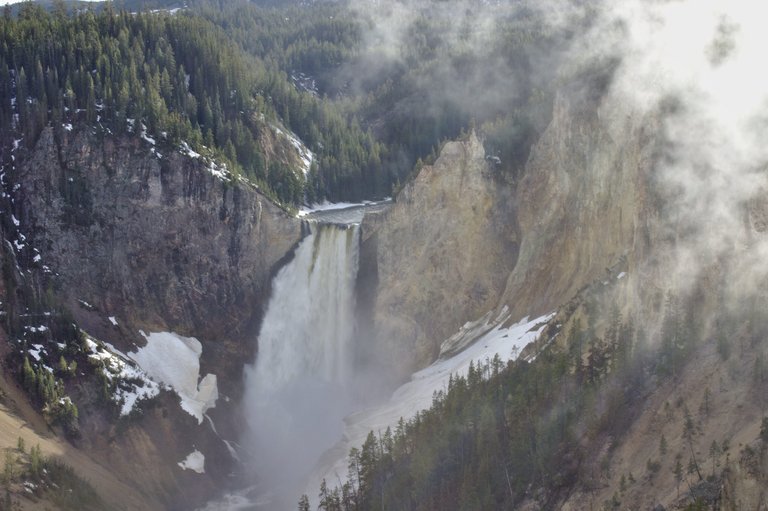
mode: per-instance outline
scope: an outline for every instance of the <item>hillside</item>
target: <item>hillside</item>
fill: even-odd
[[[267,2],[192,0],[183,4],[23,4],[0,18],[0,355],[0,447],[6,452],[0,501],[25,509],[272,509],[377,510],[606,509],[763,509],[768,503],[766,232],[768,214],[764,120],[768,80],[753,72],[765,45],[760,19],[746,0],[729,6],[623,0],[614,4],[433,1]]]

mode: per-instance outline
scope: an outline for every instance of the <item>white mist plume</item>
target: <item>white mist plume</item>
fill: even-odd
[[[387,1],[351,0],[350,7],[363,22],[362,41],[358,58],[346,63],[339,72],[341,82],[350,84],[355,92],[366,94],[391,80],[403,80],[402,95],[415,95],[407,107],[440,116],[452,109],[477,119],[491,119],[500,114],[509,114],[513,103],[526,100],[531,86],[548,82],[557,66],[551,60],[562,35],[558,30],[583,14],[584,10],[571,4],[550,2],[528,5],[523,2],[478,2],[471,0],[403,0]],[[535,64],[535,68],[523,69],[527,60]],[[541,44],[528,46],[530,40],[538,40]]]
[[[668,239],[674,240],[672,275],[681,287],[690,286],[700,275],[701,271],[716,265],[723,256],[728,255],[736,272],[728,277],[746,284],[765,277],[768,270],[761,260],[768,251],[768,244],[764,238],[750,238],[747,226],[747,205],[765,194],[766,178],[765,165],[768,158],[766,111],[768,104],[768,72],[763,71],[765,50],[768,46],[768,33],[765,29],[768,5],[748,0],[728,1],[687,0],[662,2],[628,1],[612,4],[586,41],[594,48],[601,49],[601,43],[609,42],[622,60],[614,78],[611,95],[640,112],[658,110],[665,102],[672,106],[663,118],[665,155],[659,163],[655,183],[665,200],[663,213]]]

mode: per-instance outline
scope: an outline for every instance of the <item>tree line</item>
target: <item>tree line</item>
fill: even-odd
[[[132,13],[114,10],[109,4],[98,13],[89,10],[70,14],[62,3],[50,13],[31,3],[23,5],[16,17],[5,15],[0,20],[0,132],[7,144],[11,136],[18,136],[31,148],[44,127],[50,124],[59,130],[64,123],[98,124],[117,135],[144,127],[154,136],[164,134],[163,141],[176,146],[183,140],[202,153],[205,147],[236,170],[272,191],[280,201],[291,205],[302,201],[306,192],[310,199],[354,199],[386,193],[387,179],[378,176],[380,146],[361,128],[308,93],[297,91],[283,72],[242,51],[221,28],[192,13]],[[300,172],[271,157],[261,143],[262,134],[281,122],[292,128],[319,156],[308,183]]]
[[[466,375],[451,375],[446,387],[434,394],[431,407],[383,431],[370,432],[362,446],[349,451],[347,481],[337,487],[324,481],[317,496],[318,508],[325,511],[378,510],[463,510],[514,509],[524,501],[533,501],[543,509],[555,509],[579,481],[589,484],[590,475],[598,464],[603,475],[611,472],[607,459],[597,459],[589,453],[610,437],[614,446],[632,424],[645,397],[657,386],[679,378],[694,350],[713,344],[724,361],[731,355],[720,346],[731,342],[721,340],[723,330],[716,331],[714,339],[691,299],[670,293],[660,303],[659,324],[651,339],[643,327],[636,328],[631,317],[623,318],[617,306],[604,307],[589,297],[571,318],[567,329],[549,325],[543,332],[543,347],[532,362],[520,359],[504,363],[498,356],[472,363]],[[677,456],[670,468],[678,485],[685,480],[690,488],[709,484],[719,460],[729,448],[727,439],[709,445],[709,457],[695,455],[698,427],[692,414],[681,401],[684,448],[690,457]],[[758,343],[764,342],[765,321],[750,312],[728,312],[717,321],[733,332],[748,323],[753,350],[763,353]],[[653,457],[648,459],[647,474],[621,474],[621,491],[603,509],[619,508],[626,491],[642,476],[651,482],[662,465]],[[764,385],[766,373],[762,356],[757,354],[752,372],[755,385]],[[711,394],[707,388],[697,418],[703,422],[710,414]],[[310,509],[310,499],[304,494],[297,504],[300,510]],[[662,460],[668,448],[663,434],[658,441]],[[691,489],[690,500],[697,506],[701,499]],[[706,463],[711,463],[711,474],[705,478]],[[669,417],[674,413],[667,403]]]

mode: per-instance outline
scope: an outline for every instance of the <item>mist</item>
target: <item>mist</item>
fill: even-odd
[[[582,54],[597,55],[612,51],[621,61],[611,85],[609,101],[623,105],[628,115],[661,115],[664,152],[657,164],[653,178],[659,195],[663,200],[661,214],[663,237],[669,244],[664,248],[665,268],[670,285],[685,292],[697,283],[705,273],[715,271],[722,275],[728,296],[734,301],[757,292],[765,280],[767,268],[763,261],[768,247],[768,240],[760,234],[766,227],[754,223],[765,209],[766,165],[768,158],[766,111],[768,104],[768,74],[761,71],[763,54],[768,40],[763,21],[768,9],[756,1],[704,2],[695,1],[649,2],[630,1],[608,5],[599,22],[575,51],[593,50]]]
[[[299,496],[306,491],[307,480],[322,454],[342,437],[344,417],[364,406],[376,397],[375,366],[358,362],[355,355],[366,338],[357,330],[355,288],[358,266],[359,228],[357,224],[341,225],[309,223],[311,232],[297,248],[293,259],[274,277],[272,293],[259,335],[259,348],[256,361],[245,368],[244,412],[248,428],[241,438],[249,480],[258,482],[254,492],[264,504],[262,508],[273,510],[294,509]]]
[[[338,71],[340,76],[351,81],[358,91],[371,90],[371,83],[402,73],[414,94],[410,107],[417,103],[426,115],[440,115],[453,108],[461,116],[485,122],[527,102],[535,91],[553,91],[567,84],[574,74],[596,63],[617,62],[604,102],[617,110],[610,115],[661,116],[664,151],[653,175],[655,190],[663,199],[662,221],[665,237],[674,241],[665,254],[669,273],[680,288],[690,288],[704,269],[711,268],[727,253],[736,258],[730,278],[738,292],[765,278],[768,270],[758,262],[767,249],[763,237],[755,237],[751,217],[759,207],[766,185],[765,168],[768,157],[766,110],[768,103],[768,73],[760,72],[768,37],[764,27],[768,6],[746,0],[731,1],[697,0],[590,2],[552,0],[545,2],[500,2],[478,6],[476,2],[413,0],[378,2],[354,0],[349,5],[367,23],[360,58]],[[435,57],[426,68],[413,70],[414,47],[423,46],[432,52],[421,57]],[[517,53],[514,38],[538,37],[542,42]],[[521,31],[510,38],[511,28]]]
[[[390,76],[402,76],[410,95],[396,104],[397,109],[421,108],[426,115],[442,115],[454,108],[457,116],[488,121],[509,114],[511,109],[530,104],[534,91],[564,91],[571,77],[597,63],[611,63],[610,80],[604,91],[602,116],[646,116],[659,119],[661,151],[648,180],[658,198],[659,257],[654,270],[668,288],[684,293],[696,286],[705,274],[716,271],[723,281],[728,307],[737,308],[745,296],[761,294],[768,275],[768,237],[768,213],[766,167],[768,160],[768,73],[760,72],[768,37],[764,26],[768,8],[751,1],[628,1],[585,4],[565,1],[505,4],[478,8],[471,2],[402,1],[373,3],[360,0],[350,4],[367,23],[361,56],[338,70],[338,78],[361,96],[381,87]],[[358,369],[352,359],[344,362],[348,375],[340,377],[297,371],[281,387],[269,388],[280,373],[270,372],[267,382],[255,367],[247,373],[246,388],[260,389],[261,396],[247,403],[255,472],[267,487],[278,488],[280,505],[291,508],[315,462],[340,436],[343,417],[368,401],[349,390]],[[504,32],[518,20],[534,38],[546,34],[546,43],[513,55],[504,52],[515,47]],[[432,49],[428,66],[414,68],[413,44]],[[426,16],[438,30],[439,38],[425,42],[419,25]],[[325,310],[324,317],[339,323],[355,324],[348,306],[340,316]],[[310,339],[325,328],[320,317],[309,320],[310,330],[300,334]],[[258,363],[278,367],[265,347],[262,331]],[[334,338],[350,344],[358,338],[346,332]],[[549,120],[545,112],[537,112],[540,132]],[[345,350],[348,357],[355,350],[348,344],[322,349]],[[288,314],[283,320],[290,325],[295,319]],[[294,352],[291,357],[306,357],[306,353]]]

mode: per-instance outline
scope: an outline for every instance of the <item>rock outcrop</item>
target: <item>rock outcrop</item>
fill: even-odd
[[[518,182],[487,165],[481,142],[472,134],[466,141],[446,143],[434,166],[425,166],[414,180],[405,185],[389,212],[366,216],[363,225],[362,278],[377,290],[362,303],[372,309],[370,314],[378,345],[394,357],[394,362],[409,369],[434,361],[440,343],[467,321],[475,320],[495,307],[508,306],[513,321],[550,312],[573,297],[580,288],[601,277],[621,260],[626,267],[645,257],[658,230],[648,185],[657,153],[658,116],[633,114],[609,96],[593,78],[562,88],[555,97],[551,122],[532,148],[530,157]]]
[[[518,240],[513,189],[501,174],[486,162],[482,142],[472,132],[466,140],[446,143],[434,165],[424,166],[413,180],[405,184],[392,207],[384,212],[365,216],[363,224],[363,247],[360,273],[363,279],[375,275],[376,292],[370,301],[378,353],[384,353],[397,366],[401,376],[432,361],[437,356],[440,341],[452,334],[465,322],[476,319],[497,304],[503,290],[504,278],[514,267],[518,250]]]
[[[26,244],[16,251],[22,268],[50,276],[48,293],[67,308],[79,326],[98,339],[111,343],[124,352],[132,352],[146,342],[140,332],[173,332],[198,339],[202,344],[200,374],[216,374],[220,399],[208,414],[215,424],[207,419],[201,423],[181,410],[173,393],[166,392],[138,418],[122,419],[117,426],[97,413],[81,412],[79,446],[129,484],[169,509],[191,509],[219,489],[233,466],[233,459],[219,436],[236,439],[237,414],[234,409],[242,389],[242,368],[255,354],[257,328],[269,297],[270,279],[302,237],[301,222],[274,204],[247,181],[228,176],[196,154],[135,136],[114,136],[85,128],[72,131],[45,128],[32,150],[17,153],[12,179],[17,185],[14,189],[14,220]],[[196,449],[205,454],[205,474],[184,471],[176,464]]]
[[[571,298],[583,286],[606,275],[606,271],[625,256],[631,266],[646,253],[654,235],[653,214],[647,199],[649,181],[657,153],[656,135],[659,122],[655,117],[629,113],[624,106],[609,97],[591,97],[586,91],[565,89],[556,95],[552,121],[533,148],[523,176],[517,188],[518,220],[520,227],[520,254],[513,272],[509,275],[502,300],[517,318],[530,314],[539,315],[551,311]]]
[[[138,344],[143,344],[138,329],[149,331],[172,331],[201,339],[208,355],[224,350],[252,357],[255,344],[251,340],[275,267],[301,238],[301,222],[286,213],[247,183],[222,179],[209,171],[203,162],[172,150],[161,155],[138,137],[124,138],[106,136],[100,141],[86,131],[63,132],[57,141],[51,129],[45,129],[28,159],[18,165],[18,182],[23,183],[17,199],[20,222],[32,246],[38,249],[41,259],[36,264],[45,265],[57,274],[58,291],[71,304],[77,320],[95,336],[111,340],[117,331]],[[206,356],[205,372],[214,372],[219,363]],[[117,319],[118,329],[106,319],[110,316]],[[77,306],[79,300],[94,307]]]

